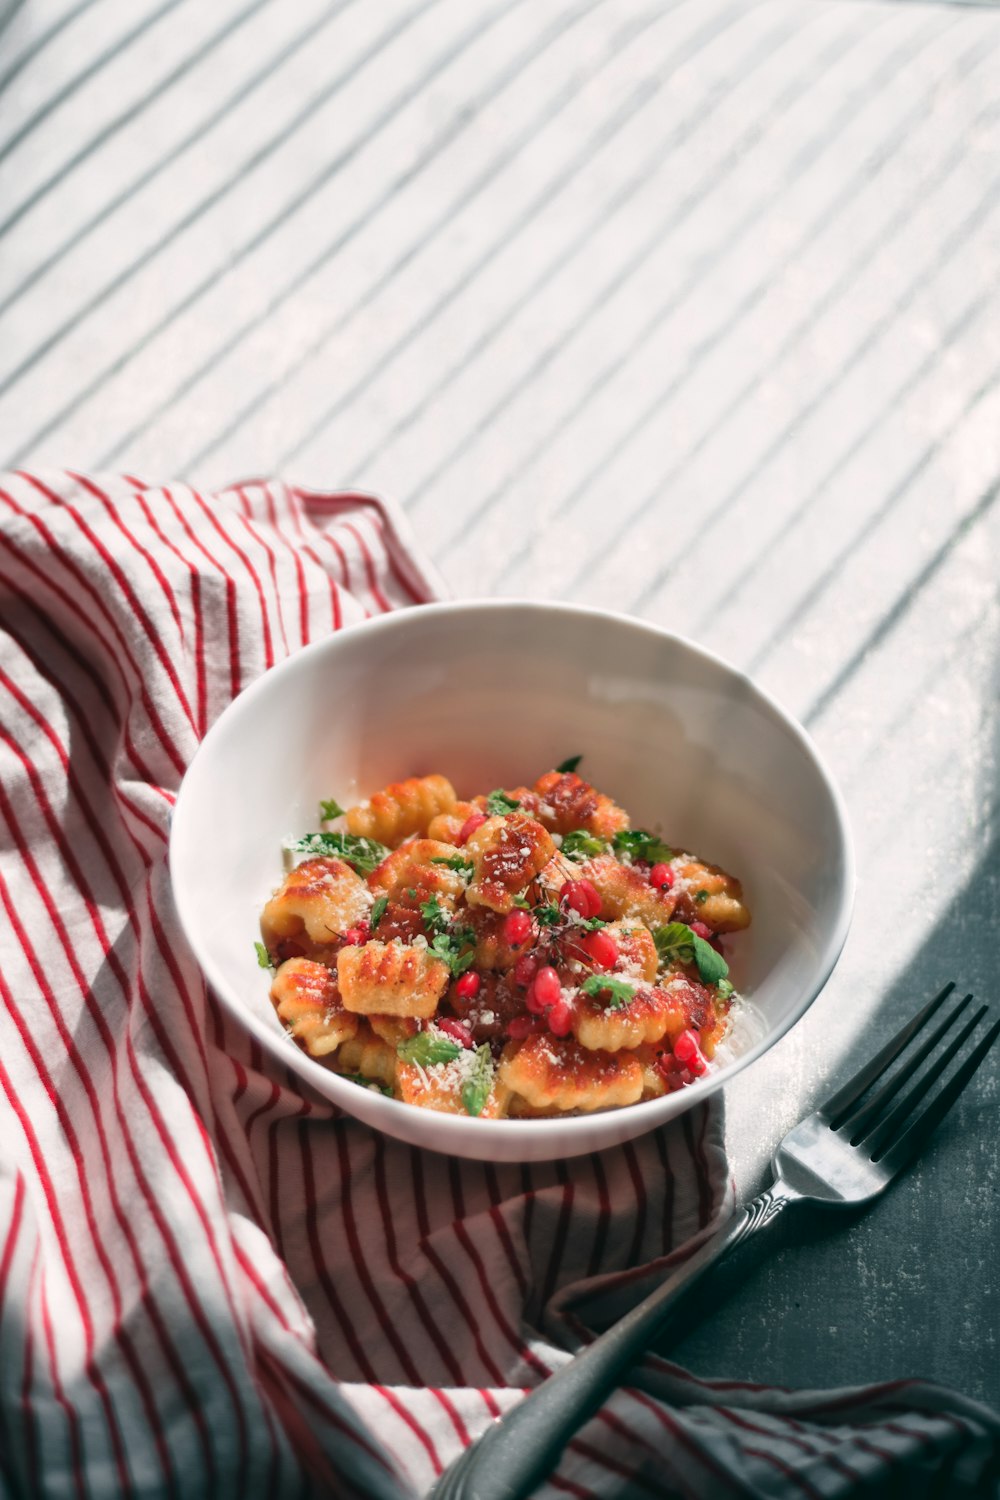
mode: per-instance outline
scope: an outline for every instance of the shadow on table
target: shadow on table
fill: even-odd
[[[789,1212],[712,1271],[656,1347],[696,1373],[785,1385],[826,1387],[904,1375],[921,1375],[1000,1407],[1000,1251],[995,1230],[997,1210],[996,1100],[1000,1078],[1000,1048],[993,1049],[918,1163],[867,1210],[843,1212],[806,1208]],[[885,997],[872,1026],[854,1042],[824,1097],[850,1076],[948,979],[955,978],[958,996],[971,988],[979,1001],[996,1002],[996,919],[1000,901],[1000,838],[994,837],[977,869]]]

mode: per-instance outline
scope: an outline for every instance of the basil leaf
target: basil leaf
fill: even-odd
[[[702,982],[709,985],[715,985],[728,974],[728,963],[708,942],[693,933],[694,956]]]
[[[451,1062],[463,1051],[459,1044],[442,1036],[436,1036],[429,1031],[417,1033],[413,1036],[397,1044],[397,1055],[403,1060],[424,1067]]]
[[[591,974],[580,987],[582,993],[592,997],[601,997],[607,994],[612,997],[605,1002],[606,1009],[618,1009],[630,1003],[635,997],[636,991],[634,985],[605,975]]]
[[[654,930],[653,936],[661,961],[666,962],[673,960],[686,964],[693,962],[697,965],[699,976],[703,983],[715,985],[728,974],[728,965],[725,959],[707,942],[695,934],[687,924],[676,922]]]
[[[376,928],[385,914],[388,904],[388,896],[382,896],[375,901],[372,907],[370,915],[370,924],[373,931]]]
[[[274,967],[264,944],[258,941],[254,945],[259,967],[263,969],[271,969]]]
[[[340,1074],[339,1076],[359,1086],[372,1090],[376,1090],[386,1097],[393,1098],[393,1093],[392,1089],[375,1080],[367,1078],[360,1074]]]
[[[578,861],[605,853],[608,847],[606,842],[582,829],[572,830],[564,836],[559,851],[571,859]]]
[[[333,799],[321,800],[319,804],[321,821],[328,821],[344,815],[345,810]]]
[[[494,1069],[491,1051],[488,1044],[483,1044],[476,1049],[472,1070],[461,1088],[461,1098],[463,1106],[470,1116],[479,1116],[485,1106],[492,1086]]]
[[[652,864],[666,862],[673,858],[673,850],[656,835],[644,830],[621,830],[613,835],[612,845],[616,853],[625,854],[634,859],[643,859]]]
[[[562,774],[571,773],[576,771],[583,757],[582,753],[568,758],[558,765],[555,769]]]
[[[490,816],[502,816],[513,812],[520,808],[521,803],[509,797],[502,789],[495,789],[489,793],[486,802],[487,811]]]
[[[388,848],[373,840],[338,832],[315,832],[285,843],[284,848],[293,855],[308,857],[337,857],[349,864],[360,873],[369,874],[389,855]]]

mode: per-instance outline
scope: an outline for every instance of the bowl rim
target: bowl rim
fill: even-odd
[[[680,633],[620,611],[562,601],[512,597],[438,601],[398,609],[345,626],[299,648],[265,671],[227,704],[198,745],[183,776],[170,819],[168,866],[172,896],[182,932],[203,975],[230,1013],[278,1060],[292,1066],[334,1103],[353,1116],[359,1088],[298,1049],[291,1058],[286,1040],[250,1011],[235,985],[213,960],[202,954],[196,936],[194,904],[176,877],[193,775],[214,743],[268,691],[276,674],[291,675],[307,669],[313,658],[338,649],[360,631],[367,636],[407,626],[415,613],[438,616],[533,611],[546,615],[583,616],[674,643],[739,682],[812,763],[829,798],[841,840],[842,872],[837,893],[837,917],[820,953],[813,979],[782,1023],[746,1051],[682,1091],[626,1107],[631,1111],[641,1104],[645,1125],[633,1134],[645,1134],[717,1092],[770,1049],[798,1022],[826,985],[843,949],[852,922],[856,889],[856,857],[846,802],[817,745],[802,725],[764,688],[725,658]],[[485,1147],[491,1138],[511,1143],[515,1132],[530,1133],[536,1142],[547,1136],[568,1141],[594,1131],[604,1119],[609,1123],[621,1117],[620,1108],[571,1116],[477,1121],[476,1136]],[[366,1114],[388,1111],[387,1122],[412,1119],[413,1105],[367,1091]],[[434,1111],[434,1126],[442,1141],[468,1131],[468,1117]],[[446,1144],[429,1148],[447,1152]]]

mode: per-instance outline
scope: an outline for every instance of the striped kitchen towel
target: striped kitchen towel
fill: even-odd
[[[16,473],[0,480],[2,604],[0,812],[5,832],[0,891],[7,934],[0,971],[0,1488],[9,1496],[398,1496],[423,1494],[460,1448],[569,1356],[573,1333],[557,1311],[587,1282],[680,1252],[732,1205],[716,1098],[664,1129],[600,1156],[526,1167],[451,1161],[378,1136],[334,1108],[242,1032],[208,993],[173,916],[165,859],[169,815],[182,774],[205,730],[238,691],[297,646],[385,610],[420,605],[441,587],[395,511],[371,496],[311,493],[279,483],[247,483],[214,495],[122,477]],[[986,1493],[1000,1454],[998,1421],[978,1405],[916,1381],[837,1393],[796,1393],[697,1378],[652,1359],[571,1444],[544,1495],[818,1496]]]

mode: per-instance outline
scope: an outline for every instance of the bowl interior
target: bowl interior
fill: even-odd
[[[744,677],[688,643],[626,618],[570,607],[504,603],[428,606],[355,627],[301,652],[246,691],[220,718],[194,759],[175,810],[170,863],[178,909],[196,955],[225,1002],[316,1085],[369,1122],[437,1149],[501,1157],[569,1155],[626,1138],[687,1106],[699,1090],[686,1090],[652,1104],[569,1121],[469,1122],[399,1105],[337,1079],[286,1042],[267,996],[268,982],[254,958],[260,908],[282,876],[281,840],[316,827],[319,798],[334,797],[344,805],[401,776],[441,771],[461,794],[528,781],[570,755],[582,753],[581,773],[628,809],[634,825],[658,828],[673,845],[688,848],[740,876],[755,920],[733,945],[733,977],[760,1017],[760,1032],[742,1039],[746,1060],[764,1050],[801,1014],[826,979],[846,935],[853,884],[850,841],[837,795],[804,734]]]

